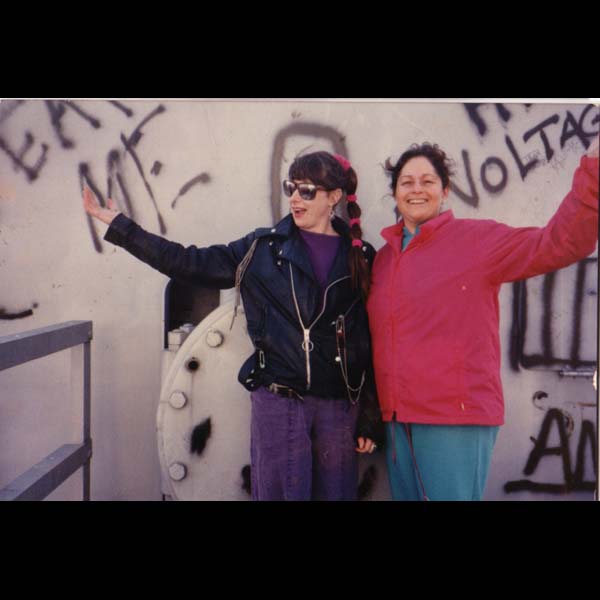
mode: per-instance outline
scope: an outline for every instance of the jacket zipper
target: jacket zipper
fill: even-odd
[[[292,293],[297,314],[303,333],[303,341],[301,345],[305,353],[306,366],[307,384],[306,390],[309,390],[311,385],[311,377],[310,354],[314,348],[314,344],[310,339],[310,331],[325,311],[327,295],[328,292],[331,287],[340,282],[351,277],[348,275],[336,280],[327,286],[324,293],[322,310],[312,323],[307,328],[303,323],[295,291],[295,288],[291,263],[288,263],[289,267]]]

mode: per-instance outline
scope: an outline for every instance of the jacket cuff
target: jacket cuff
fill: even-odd
[[[123,245],[128,233],[135,224],[131,219],[122,213],[119,213],[113,220],[109,226],[104,236],[104,240],[105,240],[116,245]]]

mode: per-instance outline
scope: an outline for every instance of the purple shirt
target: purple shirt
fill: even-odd
[[[327,285],[327,279],[335,258],[340,243],[341,237],[337,235],[333,235],[321,234],[300,230],[300,233],[306,245],[313,270],[322,293],[323,293]]]

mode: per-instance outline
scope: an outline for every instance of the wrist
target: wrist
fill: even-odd
[[[102,219],[104,223],[110,226],[112,222],[120,213],[120,211],[108,210],[108,209],[102,214]]]

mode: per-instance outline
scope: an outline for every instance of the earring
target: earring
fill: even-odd
[[[329,216],[330,220],[333,220],[335,216],[334,209],[335,204],[330,207],[330,214]]]

